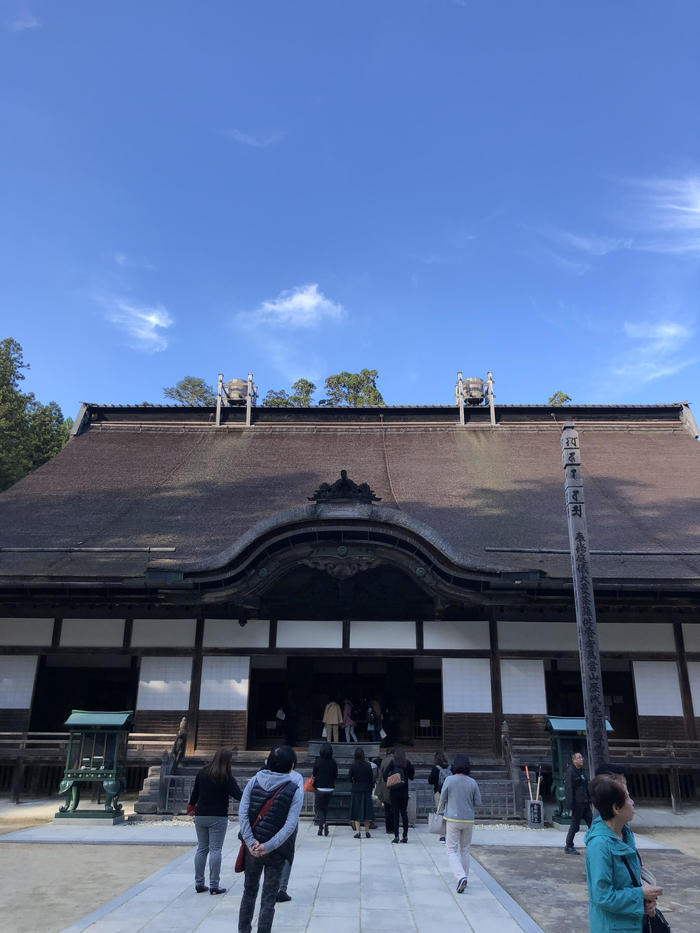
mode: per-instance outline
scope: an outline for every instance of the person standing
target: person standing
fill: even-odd
[[[352,718],[352,701],[347,698],[344,701],[342,718],[342,722],[345,732],[345,739],[346,743],[353,742],[357,744],[358,740],[356,735],[355,728],[356,722]]]
[[[600,813],[586,833],[586,870],[589,899],[589,915],[590,933],[638,933],[642,928],[644,916],[653,916],[656,910],[656,898],[663,893],[663,888],[642,882],[640,862],[633,834],[628,825],[634,816],[634,803],[621,783],[606,775],[593,777],[590,786],[591,800]]]
[[[360,839],[362,826],[364,823],[365,838],[370,838],[369,825],[374,817],[372,799],[373,774],[372,767],[366,759],[363,748],[359,744],[354,753],[354,760],[348,773],[352,785],[351,789],[350,810],[349,816],[352,826],[355,831],[354,838]]]
[[[566,771],[564,780],[566,805],[571,815],[570,823],[565,843],[565,853],[579,855],[574,845],[574,838],[583,819],[590,830],[593,821],[588,786],[588,781],[584,771],[584,757],[579,751],[571,754],[571,762]]]
[[[393,843],[407,843],[408,823],[408,816],[407,811],[409,795],[409,781],[415,777],[415,770],[413,765],[407,758],[403,749],[397,747],[384,770],[386,784],[389,790],[391,812],[394,834]],[[399,840],[399,824],[402,820],[403,832],[401,840]]]
[[[245,844],[244,861],[245,880],[238,921],[238,933],[251,933],[253,919],[261,875],[264,874],[257,933],[270,933],[274,916],[282,869],[285,861],[292,861],[294,852],[293,834],[297,827],[303,801],[303,788],[291,774],[295,760],[293,749],[287,746],[281,746],[272,750],[267,761],[267,767],[256,774],[248,783],[243,793],[239,809],[240,837]]]
[[[318,825],[318,835],[328,836],[328,829],[327,814],[329,803],[333,795],[338,771],[337,763],[333,757],[332,745],[327,742],[321,745],[318,756],[315,761],[313,768],[316,814]]]
[[[433,787],[435,807],[436,812],[438,808],[443,784],[446,779],[452,772],[446,757],[443,751],[437,751],[434,756],[434,763],[428,778],[428,783]],[[446,837],[440,835],[440,843],[446,843]]]
[[[323,722],[326,733],[327,740],[332,743],[337,743],[339,739],[339,732],[338,727],[342,723],[343,715],[339,705],[334,698],[326,704],[323,715]]]
[[[280,883],[276,899],[276,903],[282,903],[290,901],[292,899],[287,890],[293,862],[298,826],[291,835],[291,858],[285,856],[280,876]],[[296,770],[297,764],[297,758],[295,750],[290,746],[293,756],[293,769],[290,773],[290,779],[293,779],[301,787],[303,795],[304,785],[304,780],[301,774]]]
[[[469,869],[469,854],[475,818],[475,808],[481,804],[481,796],[477,782],[469,776],[470,762],[466,755],[458,754],[453,761],[452,768],[453,774],[446,778],[443,785],[438,806],[438,813],[443,813],[446,824],[446,846],[449,865],[457,881],[457,892],[461,894],[467,888]]]
[[[195,875],[195,891],[200,894],[209,891],[211,895],[223,894],[227,889],[220,887],[221,852],[228,825],[229,796],[240,801],[242,792],[231,772],[232,751],[221,748],[214,756],[211,763],[197,773],[186,813],[195,813],[194,821],[198,844],[194,859]],[[205,869],[209,857],[209,887],[205,883]]]

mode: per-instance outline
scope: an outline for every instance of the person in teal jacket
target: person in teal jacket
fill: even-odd
[[[640,862],[633,833],[628,826],[634,815],[634,803],[623,785],[607,776],[600,775],[590,782],[591,800],[600,813],[585,836],[590,933],[639,933],[645,913],[653,913],[656,899],[662,892],[662,888],[642,883]]]

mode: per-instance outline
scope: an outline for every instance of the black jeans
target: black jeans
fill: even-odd
[[[565,843],[566,847],[573,847],[575,833],[579,831],[582,818],[590,828],[592,821],[592,815],[590,803],[584,803],[574,803],[571,813],[571,820]]]
[[[333,795],[332,791],[327,792],[321,791],[316,791],[315,796],[315,804],[317,821],[320,828],[327,822],[327,812],[330,801]]]
[[[264,875],[259,916],[257,929],[259,933],[271,933],[275,910],[276,897],[279,890],[284,859],[272,852],[270,856],[254,857],[246,848],[244,866],[245,876],[244,889],[239,912],[238,933],[251,933],[253,919],[261,875],[264,869]]]
[[[399,831],[399,822],[402,821],[403,829],[403,838],[407,837],[408,827],[408,817],[407,813],[408,799],[408,787],[404,785],[396,789],[390,788],[391,810],[393,818],[393,825],[394,835],[398,837]]]

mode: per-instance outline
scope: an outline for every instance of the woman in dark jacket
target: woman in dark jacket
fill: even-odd
[[[328,835],[327,813],[330,800],[333,794],[338,771],[338,767],[333,755],[332,745],[327,742],[321,745],[319,755],[314,764],[313,769],[316,817],[318,824],[318,835]]]
[[[349,818],[355,831],[354,838],[361,839],[361,824],[364,824],[365,838],[370,838],[369,825],[374,818],[372,801],[373,773],[371,765],[366,760],[363,748],[358,746],[354,753],[354,760],[349,770],[349,777],[352,783]]]
[[[213,895],[224,893],[226,889],[219,887],[222,848],[228,825],[229,796],[240,801],[242,792],[231,772],[232,751],[221,748],[215,755],[211,763],[199,771],[196,776],[187,811],[196,815],[194,820],[198,843],[194,861],[195,869],[195,889],[198,894],[208,890]],[[205,884],[205,869],[208,854],[209,858],[209,888]]]
[[[394,834],[393,843],[407,843],[408,821],[407,809],[409,794],[409,781],[415,777],[415,770],[413,765],[407,758],[404,751],[399,748],[394,751],[392,760],[388,763],[384,772],[390,795]],[[401,819],[403,827],[403,835],[399,841],[399,819]],[[392,775],[398,775],[400,780],[391,782]]]

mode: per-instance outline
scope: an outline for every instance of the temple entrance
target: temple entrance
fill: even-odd
[[[351,699],[358,741],[372,741],[374,734],[368,728],[368,709],[373,700],[380,704],[386,739],[381,742],[413,745],[419,739],[433,739],[439,743],[441,737],[442,711],[441,670],[435,667],[416,669],[414,658],[356,658],[292,656],[267,656],[251,658],[248,729],[248,748],[267,747],[274,741],[292,741],[298,745],[321,739],[323,710],[330,699],[336,699],[342,708],[346,698]],[[283,709],[289,720],[281,721],[276,716],[278,709]],[[339,738],[344,742],[344,732],[341,726]]]
[[[64,731],[65,721],[73,709],[112,711],[121,710],[131,710],[135,708],[138,684],[138,671],[130,657],[122,655],[96,655],[91,653],[83,655],[65,655],[47,656],[39,666],[37,672],[30,729],[37,732]]]

